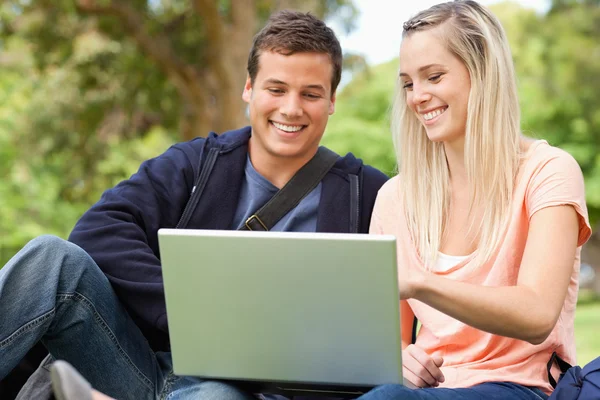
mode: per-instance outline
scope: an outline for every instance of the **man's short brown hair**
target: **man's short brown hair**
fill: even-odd
[[[334,32],[322,21],[309,13],[286,10],[282,10],[272,15],[265,26],[254,38],[252,47],[248,57],[247,70],[253,84],[259,70],[259,59],[261,51],[271,51],[286,55],[291,55],[295,53],[310,52],[328,54],[331,60],[333,68],[331,83],[331,95],[336,90],[341,78],[342,64],[342,52],[340,44]]]

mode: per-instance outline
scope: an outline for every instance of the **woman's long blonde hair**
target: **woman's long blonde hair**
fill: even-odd
[[[482,208],[484,213],[482,220],[470,222],[478,238],[477,249],[474,258],[477,265],[489,259],[493,254],[495,246],[499,241],[510,206],[519,161],[520,125],[520,114],[514,69],[511,53],[503,28],[495,16],[475,1],[455,1],[436,5],[418,14],[404,25],[403,38],[418,32],[442,25],[443,39],[448,50],[462,60],[469,72],[471,83],[468,106],[464,155],[470,194],[470,209]],[[407,105],[406,93],[399,78],[392,113],[392,128],[398,161],[400,189],[409,230],[425,265],[430,268],[436,260],[444,234],[450,203],[450,177],[443,143],[430,142],[423,126]]]

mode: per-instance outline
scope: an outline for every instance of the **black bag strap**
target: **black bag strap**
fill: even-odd
[[[193,186],[190,197],[187,202],[179,221],[176,226],[176,229],[182,229],[186,227],[198,203],[206,185],[209,177],[215,165],[219,152],[219,148],[211,148],[208,153],[204,168],[202,167],[203,161],[202,157],[199,158],[198,170],[198,174]]]
[[[296,173],[285,186],[281,189],[261,208],[246,220],[245,224],[241,226],[239,230],[264,231],[268,231],[284,216],[291,210],[299,204],[301,200],[315,188],[333,166],[339,157],[336,153],[324,147],[320,147],[314,157],[299,170]]]
[[[415,344],[416,342],[418,331],[418,321],[417,317],[414,317],[413,322],[412,332],[411,341],[412,344]]]
[[[362,177],[362,169],[360,170],[361,175],[349,174],[348,176],[350,183],[350,226],[349,233],[358,233],[360,225],[360,181]]]
[[[556,388],[557,383],[553,376],[551,375],[551,371],[552,365],[556,362],[561,372],[561,377],[566,371],[572,367],[570,364],[558,356],[556,352],[553,352],[550,359],[547,364],[547,368],[548,378],[550,383],[553,388]]]

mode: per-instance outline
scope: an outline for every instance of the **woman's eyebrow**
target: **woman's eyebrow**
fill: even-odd
[[[442,68],[444,67],[440,64],[437,64],[433,63],[435,64],[430,64],[423,66],[418,69],[418,72],[422,72],[431,68],[436,67]],[[399,75],[401,77],[406,77],[409,75],[403,72],[400,72]]]

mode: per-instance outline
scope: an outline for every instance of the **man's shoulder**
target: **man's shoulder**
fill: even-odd
[[[179,142],[174,144],[164,153],[158,158],[178,166],[186,165],[184,166],[194,168],[194,174],[200,173],[196,169],[198,164],[198,160],[205,154],[212,149],[218,150],[218,155],[238,154],[233,150],[240,149],[246,154],[248,141],[250,136],[250,127],[245,127],[240,129],[228,131],[221,134],[210,132],[207,137],[199,137],[186,141]],[[245,159],[245,155],[239,157]]]
[[[381,183],[381,185],[385,184],[389,179],[389,176],[384,173],[378,169],[372,166],[365,164],[363,168],[366,176],[371,179],[375,179],[376,181]]]
[[[232,150],[241,146],[247,145],[251,135],[251,126],[245,126],[245,127],[238,129],[227,131],[221,134],[217,134],[212,131],[207,139],[207,146],[218,146],[222,151],[226,152]]]
[[[197,151],[201,148],[205,146],[209,148],[218,148],[224,152],[228,151],[247,144],[250,137],[251,128],[248,126],[242,128],[228,131],[218,134],[212,131],[205,137],[197,137],[188,141],[180,142],[174,145],[173,147],[181,149],[187,149],[191,148]]]
[[[369,165],[364,163],[362,159],[358,158],[352,153],[350,152],[343,156],[340,155],[338,160],[334,166],[334,168],[346,174],[352,174],[357,175],[362,172],[365,176],[371,179],[375,179],[378,181],[385,182],[388,178],[384,173],[377,169]]]

